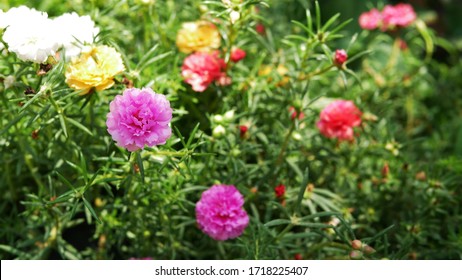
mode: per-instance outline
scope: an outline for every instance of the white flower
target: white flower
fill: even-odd
[[[41,12],[34,9],[31,9],[25,6],[21,6],[12,8],[6,12],[0,11],[0,29],[4,29],[8,27],[13,25],[22,24],[28,21],[34,21],[42,19],[46,19],[48,17],[47,13]]]
[[[11,9],[5,13],[0,21],[0,28],[6,28],[3,35],[3,39],[8,45],[8,50],[15,53],[22,61],[30,61],[38,63],[43,63],[47,60],[49,56],[54,56],[59,47],[59,43],[55,34],[52,22],[45,13],[30,9],[24,6]]]
[[[92,19],[88,16],[80,16],[74,12],[72,13],[66,13],[54,19],[53,23],[55,27],[56,36],[58,37],[60,42],[65,50],[65,54],[66,58],[74,57],[79,55],[84,44],[88,44],[93,43],[93,39],[99,33],[99,28],[95,27],[95,24]]]

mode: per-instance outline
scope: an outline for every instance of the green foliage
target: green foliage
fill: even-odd
[[[0,82],[0,212],[0,258],[5,259],[120,259],[148,257],[159,259],[293,259],[297,253],[308,259],[348,259],[352,250],[351,240],[360,240],[376,251],[363,250],[365,259],[462,259],[462,192],[462,123],[460,118],[462,105],[460,50],[447,38],[441,38],[420,18],[415,25],[394,33],[352,30],[347,27],[358,24],[356,19],[342,20],[341,13],[325,17],[322,4],[306,1],[229,1],[177,1],[66,1],[34,1],[35,8],[55,16],[71,11],[90,16],[102,30],[95,43],[113,46],[122,54],[126,70],[109,90],[82,96],[66,85],[64,75],[65,63],[61,60],[45,75],[38,76],[39,65],[21,61],[12,54],[0,56],[0,81],[13,74],[15,81],[11,88]],[[105,125],[110,101],[125,89],[124,77],[138,87],[150,87],[168,97],[174,110],[172,125],[173,134],[166,144],[132,153],[116,146]],[[232,83],[227,86],[210,85],[204,93],[195,92],[181,78],[181,66],[185,56],[174,45],[181,23],[200,19],[215,19],[223,40],[221,48]],[[217,183],[235,185],[245,197],[245,208],[250,217],[249,226],[241,237],[223,242],[213,240],[198,229],[195,219],[195,204],[204,190]],[[338,141],[321,136],[316,126],[320,111],[334,99],[352,100],[363,112],[362,123],[353,142]],[[248,53],[244,60],[234,64],[229,61],[232,46],[238,46]],[[349,59],[340,67],[333,62],[335,49],[347,49]],[[274,188],[282,183],[288,188],[283,198],[275,197]],[[0,6],[5,11],[26,1],[11,1]],[[254,31],[257,24],[265,24],[265,35]],[[235,23],[230,17],[231,11],[239,11],[240,17]],[[239,126],[247,126],[248,132],[241,133]],[[445,53],[444,59],[437,57],[437,52]],[[219,125],[223,133],[214,133]]]

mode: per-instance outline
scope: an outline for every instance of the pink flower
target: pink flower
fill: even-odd
[[[211,188],[202,193],[201,199],[196,203],[196,218],[199,226],[202,231],[211,237],[216,240],[224,240],[236,238],[242,234],[249,222],[249,218],[245,210],[243,209],[244,199],[241,193],[232,185],[213,185]]]
[[[331,103],[325,108],[322,111],[320,115],[320,119],[317,123],[317,126],[323,135],[329,138],[337,138],[340,140],[352,140],[354,137],[353,131],[353,127],[359,126],[361,123],[361,117],[362,113],[355,105],[352,101],[339,100]]]
[[[135,88],[129,88],[124,91],[122,95],[117,95],[114,100],[110,103],[110,111],[107,116],[106,124],[109,132],[118,146],[123,147],[132,152],[142,148],[146,145],[151,147],[155,145],[165,144],[166,140],[171,136],[171,129],[169,126],[172,116],[172,110],[169,102],[164,95],[155,93],[152,89],[148,88],[139,89]]]
[[[383,24],[382,29],[384,30],[388,29],[392,29],[396,27],[404,27],[408,26],[413,23],[416,18],[416,14],[412,6],[408,4],[400,3],[394,6],[388,5],[387,4],[384,8],[382,12]]]
[[[245,58],[246,56],[246,52],[243,50],[239,48],[236,48],[232,50],[230,58],[235,63]]]
[[[336,50],[334,58],[334,64],[340,66],[344,64],[347,61],[348,57],[348,56],[345,50],[341,49],[337,50]]]
[[[369,30],[372,30],[377,28],[381,22],[382,18],[382,14],[376,9],[375,9],[370,10],[370,11],[362,13],[359,18],[359,24],[361,28]]]
[[[190,55],[184,60],[182,68],[182,75],[186,82],[191,85],[193,90],[197,92],[203,92],[208,87],[210,83],[220,79],[222,77],[227,75],[223,72],[226,66],[225,62],[220,58],[218,56],[218,51],[211,54],[207,53],[202,53],[198,52]]]

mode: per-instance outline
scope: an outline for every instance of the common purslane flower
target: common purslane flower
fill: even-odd
[[[70,64],[67,67],[65,72],[66,82],[69,86],[77,90],[81,90],[81,94],[87,94],[93,89],[100,91],[111,87],[114,83],[114,76],[125,70],[121,56],[114,48],[104,45],[99,46],[88,46],[83,49],[79,57],[72,60]]]
[[[110,104],[110,111],[107,116],[107,122],[106,120],[107,129],[118,146],[125,148],[131,152],[142,149],[146,146],[151,147],[157,145],[165,144],[166,140],[171,137],[171,129],[169,125],[172,117],[172,110],[169,102],[164,95],[155,93],[152,89],[148,88],[139,89],[135,88],[129,88],[124,91],[122,95],[117,95]]]
[[[232,239],[240,236],[248,225],[249,221],[249,217],[243,207],[244,202],[244,198],[240,192],[232,185],[213,185],[212,187],[202,193],[201,199],[196,203],[196,218],[200,229],[212,238],[216,240],[223,240]]]
[[[187,22],[182,24],[182,28],[178,31],[176,39],[176,44],[180,51],[184,53],[201,52],[209,52],[215,49],[219,48],[221,41],[220,35],[218,30],[216,26],[212,23],[205,21],[197,21],[195,22]]]
[[[360,27],[364,29],[371,30],[378,28],[379,24],[380,24],[382,19],[382,15],[379,10],[375,9],[373,9],[367,12],[362,13],[359,18],[359,23]]]
[[[393,30],[397,28],[403,28],[408,26],[412,24],[416,19],[416,14],[412,6],[408,4],[403,3],[399,3],[395,5],[386,5],[381,12],[374,8],[367,12],[362,13],[359,18],[359,24],[363,29],[372,30],[378,28],[380,28],[382,31]]]
[[[49,56],[54,56],[60,45],[59,40],[54,31],[54,26],[52,21],[46,13],[38,11],[34,9],[30,9],[24,6],[19,7],[13,8],[3,14],[0,20],[0,28],[5,30],[2,38],[8,45],[8,51],[15,53],[20,60],[38,63],[43,63],[47,60]]]
[[[184,61],[182,67],[182,75],[186,82],[191,85],[193,90],[197,92],[201,92],[205,91],[208,86],[214,81],[218,81],[223,78],[227,79],[226,78],[226,74],[224,72],[226,65],[223,59],[218,57],[218,52],[208,53],[202,53],[200,52],[189,55]]]
[[[412,6],[408,4],[400,3],[394,6],[390,5],[386,5],[382,12],[383,24],[382,29],[387,29],[402,28],[408,26],[414,22],[416,18],[416,14]]]
[[[320,119],[317,123],[317,126],[323,135],[329,138],[336,138],[340,140],[354,140],[354,133],[353,128],[359,126],[361,123],[361,117],[362,113],[355,105],[352,101],[338,100],[331,103],[326,107],[322,111],[320,115]]]
[[[96,27],[92,19],[88,16],[80,16],[74,12],[72,13],[66,13],[58,17],[53,19],[53,23],[55,26],[57,35],[60,39],[60,43],[65,50],[65,55],[68,59],[79,55],[84,44],[89,44],[93,43],[94,38],[99,32],[99,28]]]

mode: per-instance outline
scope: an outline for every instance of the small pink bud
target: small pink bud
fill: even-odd
[[[359,240],[353,240],[352,242],[351,240],[351,245],[353,249],[357,250],[361,250],[363,245],[362,246],[362,242]]]
[[[357,260],[361,259],[363,255],[361,251],[355,250],[353,251],[351,251],[349,255],[350,259]]]
[[[370,246],[369,245],[365,245],[363,248],[363,252],[367,255],[370,255],[376,252],[376,250]]]
[[[390,171],[390,169],[388,163],[385,163],[381,171],[382,175],[383,178],[387,178]]]
[[[338,66],[340,66],[344,64],[347,61],[348,57],[348,56],[345,50],[341,49],[337,50],[336,49],[334,60],[334,64]]]

